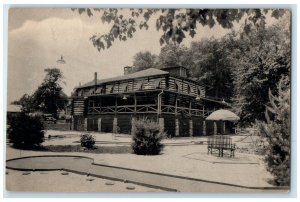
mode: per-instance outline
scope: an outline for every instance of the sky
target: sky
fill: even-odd
[[[138,30],[135,34],[133,38],[123,42],[118,41],[114,43],[112,47],[104,51],[98,52],[89,39],[94,33],[108,33],[112,24],[102,23],[100,14],[96,13],[91,18],[84,14],[80,14],[69,9],[63,9],[37,8],[33,9],[27,8],[15,8],[9,10],[8,35],[8,64],[7,71],[8,103],[18,99],[25,93],[32,94],[42,82],[45,75],[44,69],[49,68],[60,68],[64,75],[64,79],[66,83],[63,87],[65,94],[70,95],[74,87],[92,80],[94,76],[94,72],[98,72],[98,79],[102,79],[122,75],[124,67],[132,65],[134,55],[139,52],[147,50],[158,55],[161,48],[159,41],[162,32],[157,32],[155,26],[155,18],[149,22],[150,26],[148,30]],[[184,40],[183,44],[189,46],[190,42],[212,37],[219,38],[230,32],[230,29],[224,29],[217,25],[212,28],[212,29],[198,25],[197,33],[193,39],[188,37]],[[62,54],[67,64],[59,64],[56,62]],[[241,23],[235,23],[234,30],[240,29]]]

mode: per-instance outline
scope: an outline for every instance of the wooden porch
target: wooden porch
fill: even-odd
[[[85,115],[118,114],[156,114],[160,116],[164,114],[173,115],[175,116],[180,115],[186,117],[198,116],[199,117],[206,117],[214,110],[210,109],[206,109],[203,102],[195,99],[195,97],[183,94],[179,95],[177,93],[159,90],[157,91],[151,91],[140,93],[132,93],[109,95],[100,95],[87,97],[85,100],[86,111]]]

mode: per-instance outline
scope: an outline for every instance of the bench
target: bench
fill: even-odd
[[[208,154],[212,154],[213,152],[213,151],[217,150],[218,152],[218,156],[223,158],[224,150],[228,150],[230,153],[230,157],[234,157],[235,154],[234,154],[236,147],[236,145],[232,143],[232,139],[230,136],[226,135],[216,135],[208,137],[208,142],[207,140],[208,148]]]

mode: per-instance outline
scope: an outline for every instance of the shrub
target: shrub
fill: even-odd
[[[158,155],[162,150],[164,146],[165,145],[161,144],[161,140],[165,137],[165,133],[160,132],[160,128],[158,124],[154,121],[145,118],[140,120],[136,120],[133,124],[133,139],[132,148],[134,153],[140,155]]]
[[[265,159],[268,165],[268,170],[274,175],[276,184],[283,186],[289,185],[290,181],[290,93],[288,77],[280,80],[278,88],[278,96],[275,96],[269,91],[270,107],[268,105],[266,112],[266,116],[267,122],[258,122],[259,130],[260,135],[266,137],[268,144],[266,150],[266,155]]]
[[[32,148],[40,146],[40,145],[44,140],[44,133],[43,128],[44,130],[43,124],[40,117],[38,116],[30,116],[24,113],[23,113],[19,116],[12,117],[10,125],[8,129],[8,136],[10,143],[12,143],[14,147],[19,148]]]
[[[87,133],[88,134],[85,134],[81,135],[80,142],[81,142],[81,146],[87,148],[87,149],[91,149],[94,148],[95,143],[95,139],[93,135],[92,137],[92,135]]]

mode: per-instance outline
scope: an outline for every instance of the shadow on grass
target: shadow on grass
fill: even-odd
[[[132,150],[133,149],[129,146],[111,146],[99,147],[95,147],[92,149],[87,149],[83,147],[80,146],[82,145],[51,145],[47,146],[37,146],[28,148],[28,147],[20,147],[17,149],[26,150],[36,151],[53,152],[75,152],[94,153],[100,153],[119,154],[124,154],[133,153]]]

